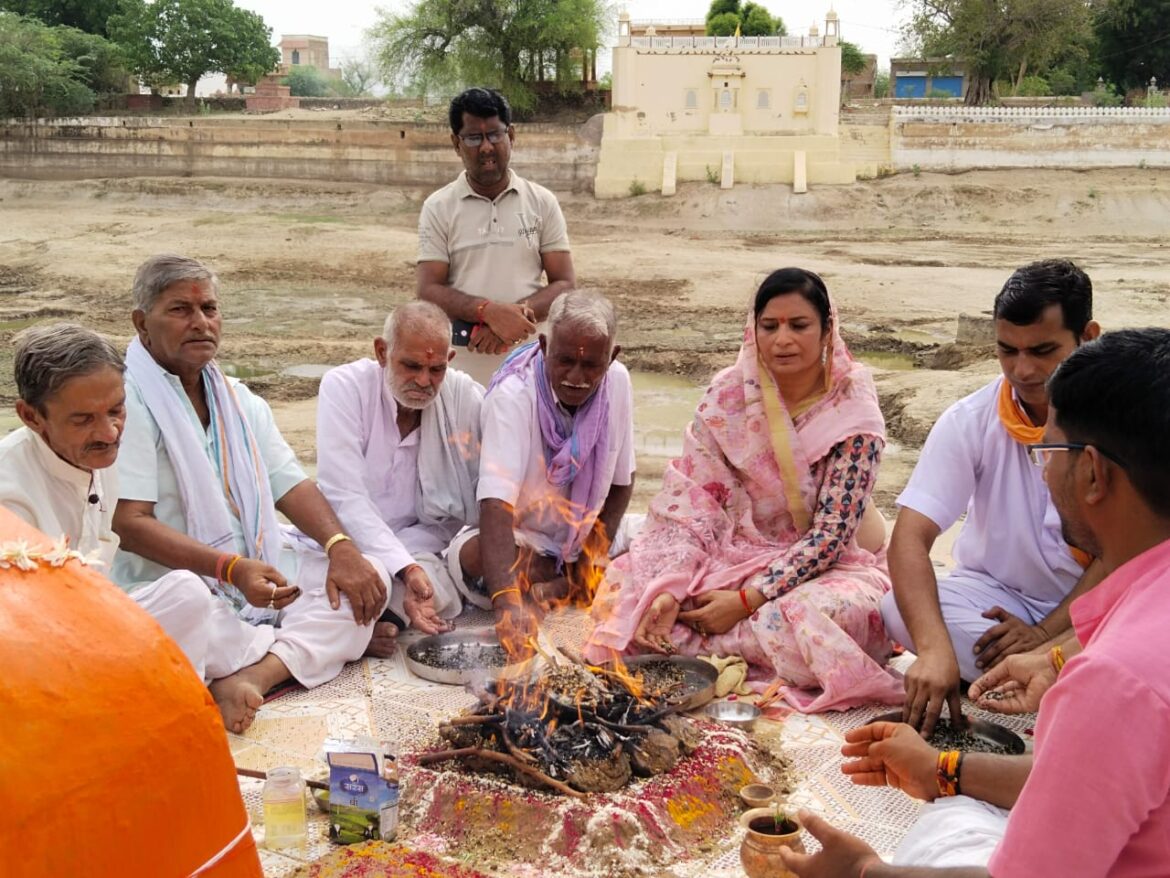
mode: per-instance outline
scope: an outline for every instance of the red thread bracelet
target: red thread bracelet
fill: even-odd
[[[749,602],[745,588],[741,588],[739,592],[740,599],[750,616],[754,611]]]

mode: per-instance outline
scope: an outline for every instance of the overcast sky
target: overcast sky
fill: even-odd
[[[330,39],[331,62],[335,65],[343,58],[360,50],[364,32],[376,19],[376,4],[393,11],[408,8],[407,0],[387,0],[379,5],[366,0],[236,0],[237,5],[260,13],[273,31],[273,42],[278,42],[281,34],[310,34],[326,36]],[[897,27],[904,15],[897,0],[834,0],[834,5],[840,17],[842,37],[879,56],[879,66],[886,67],[898,39]],[[669,19],[703,18],[711,0],[627,0],[623,5],[634,19]],[[824,15],[829,9],[829,0],[815,0],[811,3],[794,0],[758,0],[774,15],[779,15],[784,21],[790,34],[806,33],[815,18],[822,30]],[[610,67],[607,58],[603,69]]]

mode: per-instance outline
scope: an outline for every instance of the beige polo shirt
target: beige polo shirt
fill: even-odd
[[[475,193],[467,182],[465,170],[452,182],[428,196],[420,213],[418,262],[434,261],[448,263],[448,284],[465,293],[494,301],[515,303],[545,286],[541,254],[570,250],[566,224],[555,194],[509,170],[509,187],[493,200]],[[504,357],[472,353],[464,347],[458,347],[455,365],[484,385]]]
[[[425,201],[420,215],[418,262],[437,261],[449,264],[448,283],[467,294],[504,302],[516,302],[543,287],[542,253],[570,250],[565,220],[556,198],[548,189],[522,178],[509,169],[509,187],[493,200],[475,193],[467,182],[465,170],[451,183],[431,194]]]

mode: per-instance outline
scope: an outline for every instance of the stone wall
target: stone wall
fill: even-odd
[[[1170,167],[1170,109],[1057,107],[1035,108],[902,107],[893,107],[891,134],[892,157],[895,168],[950,171],[977,168],[1023,168]]]
[[[299,179],[436,187],[450,181],[462,169],[445,125],[372,120],[324,119],[286,119],[245,115],[226,117],[92,117],[65,119],[0,121],[0,177],[69,179],[130,176],[198,176]],[[558,191],[591,191],[599,148],[594,137],[574,126],[518,124],[514,161],[515,169]]]

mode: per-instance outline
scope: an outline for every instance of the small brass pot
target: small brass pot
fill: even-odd
[[[751,828],[751,823],[761,818],[773,819],[774,811],[770,808],[756,808],[745,812],[740,819],[741,825],[745,827],[746,833],[740,849],[741,862],[748,878],[798,878],[785,868],[779,850],[786,847],[800,853],[806,852],[800,837],[801,829],[799,821],[793,816],[788,818],[796,827],[794,831],[782,834],[760,832]]]

